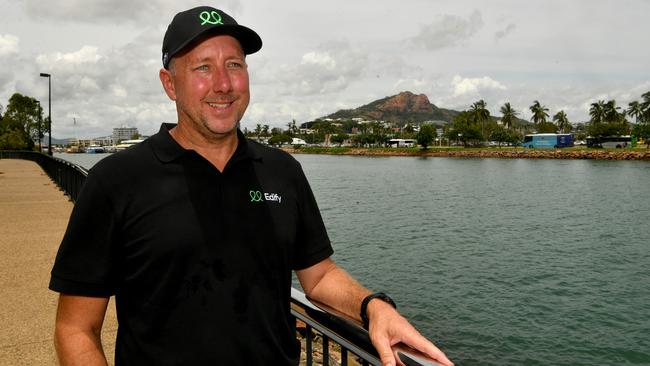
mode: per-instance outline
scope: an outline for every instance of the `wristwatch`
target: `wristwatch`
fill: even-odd
[[[367,309],[368,303],[372,300],[376,298],[381,300],[389,304],[395,308],[397,308],[395,303],[389,296],[381,292],[377,292],[379,293],[374,293],[365,297],[362,302],[360,311],[360,315],[363,325],[364,329],[368,330],[369,324],[369,319],[367,313]]]

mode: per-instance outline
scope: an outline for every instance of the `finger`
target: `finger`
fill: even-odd
[[[408,336],[403,339],[403,343],[407,344],[409,346],[422,352],[433,359],[441,363],[446,366],[449,365],[449,366],[453,365],[453,362],[449,360],[445,354],[437,347],[427,339],[418,333],[414,335]]]
[[[390,343],[388,338],[384,336],[379,337],[371,338],[371,340],[377,351],[383,366],[395,366],[396,362],[395,357],[391,348]]]

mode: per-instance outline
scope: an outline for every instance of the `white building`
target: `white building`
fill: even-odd
[[[124,127],[114,128],[113,131],[113,141],[116,145],[119,141],[126,140],[130,140],[134,138],[134,136],[139,135],[138,129],[135,127],[126,127],[122,126]]]

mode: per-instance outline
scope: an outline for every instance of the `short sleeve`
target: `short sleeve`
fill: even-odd
[[[104,297],[114,295],[115,283],[115,227],[116,219],[108,190],[102,186],[102,180],[99,174],[92,169],[86,180],[74,207],[63,239],[58,251],[51,275],[49,288],[54,291],[74,295]]]
[[[298,164],[297,185],[299,216],[297,231],[296,249],[293,256],[292,266],[294,270],[299,270],[307,268],[329,257],[333,254],[333,249],[329,238],[313,193],[301,167]]]

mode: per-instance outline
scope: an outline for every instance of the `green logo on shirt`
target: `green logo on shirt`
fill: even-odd
[[[250,202],[254,202],[256,203],[264,201],[270,201],[274,202],[281,203],[282,198],[279,194],[275,193],[262,193],[261,191],[255,190],[250,190],[249,193],[250,198]]]
[[[251,200],[251,202],[262,202],[262,193],[259,191],[250,190],[249,193]]]

